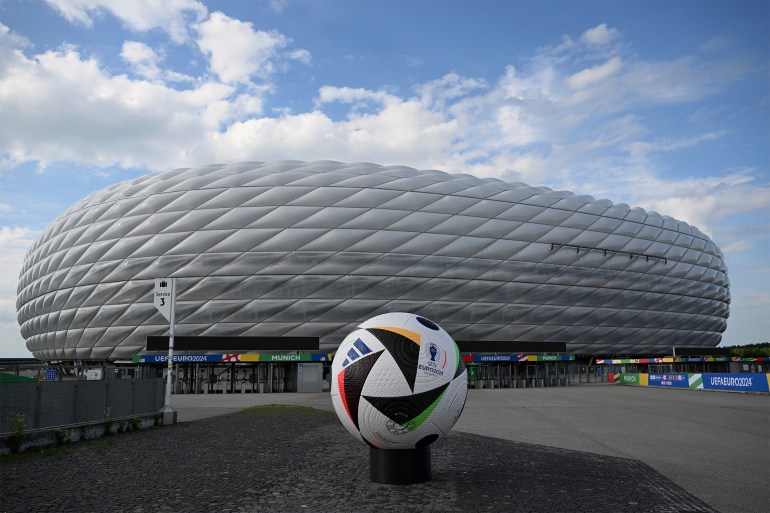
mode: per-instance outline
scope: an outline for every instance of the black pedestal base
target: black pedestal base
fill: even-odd
[[[396,450],[378,449],[370,446],[370,477],[372,482],[384,484],[411,484],[431,481],[431,462],[430,445],[416,449]]]

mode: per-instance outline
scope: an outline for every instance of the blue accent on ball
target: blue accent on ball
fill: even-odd
[[[354,346],[359,350],[362,355],[365,355],[371,352],[371,349],[359,338],[354,342]]]
[[[439,328],[436,324],[429,320],[425,318],[418,316],[416,316],[417,321],[423,325],[424,326],[432,330],[437,331],[439,330]]]

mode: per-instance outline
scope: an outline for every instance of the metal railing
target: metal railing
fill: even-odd
[[[594,251],[603,252],[603,256],[607,257],[607,254],[620,255],[625,255],[632,259],[635,257],[644,257],[649,262],[650,258],[659,261],[663,261],[664,265],[668,263],[667,257],[660,256],[637,252],[632,252],[621,250],[608,249],[582,245],[566,244],[556,243],[552,242],[550,245],[550,250],[553,251],[559,248],[569,248],[574,249],[578,254],[580,250],[589,251]]]

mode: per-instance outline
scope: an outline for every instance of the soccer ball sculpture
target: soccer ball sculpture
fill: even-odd
[[[376,449],[417,449],[428,446],[449,432],[462,412],[467,396],[467,373],[456,343],[442,328],[424,317],[406,313],[389,313],[372,318],[361,324],[343,340],[333,360],[331,394],[336,413],[347,430],[356,438]]]

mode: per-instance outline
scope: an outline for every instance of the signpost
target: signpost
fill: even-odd
[[[174,334],[176,282],[175,278],[156,278],[153,296],[154,305],[170,323],[168,355],[167,374],[164,405],[161,411],[164,425],[176,423],[177,413],[171,406],[171,400],[173,365]]]

